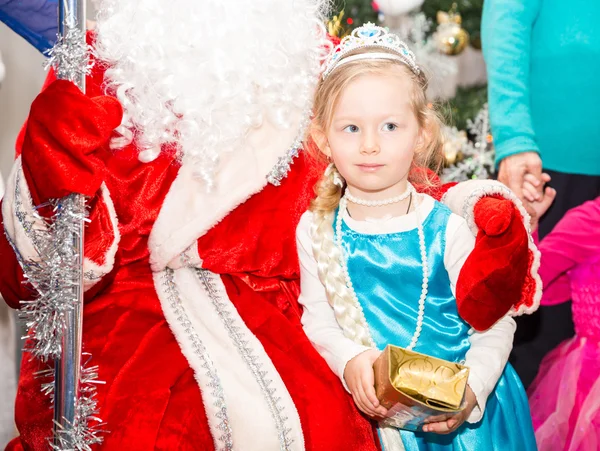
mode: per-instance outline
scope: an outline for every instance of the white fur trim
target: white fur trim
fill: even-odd
[[[169,268],[174,269],[189,267],[202,268],[202,260],[200,256],[198,250],[197,243],[196,241],[180,254],[171,260],[168,265]]]
[[[513,309],[510,313],[514,316],[533,313],[539,306],[542,294],[542,282],[538,272],[540,265],[541,255],[537,248],[531,235],[530,224],[530,217],[523,206],[521,202],[510,189],[500,182],[492,180],[470,180],[458,184],[448,190],[442,198],[442,202],[448,206],[453,212],[465,218],[472,232],[476,236],[478,232],[478,228],[474,220],[474,207],[477,202],[484,197],[494,195],[498,195],[508,200],[512,201],[520,213],[528,235],[528,246],[533,255],[533,260],[530,274],[534,280],[535,284],[535,292],[533,302],[531,306],[521,305],[517,311]]]
[[[165,317],[194,373],[202,394],[209,425],[217,449],[242,449],[246,451],[304,450],[304,440],[299,415],[286,387],[260,342],[248,329],[229,299],[220,277],[205,271],[201,273],[192,268],[183,268],[176,270],[167,269],[154,274],[155,285]],[[223,446],[228,435],[231,439],[232,447]]]
[[[20,156],[15,162],[8,183],[8,192],[3,202],[2,211],[4,222],[5,232],[17,255],[18,259],[21,263],[38,259],[39,255],[36,245],[36,233],[47,231],[47,227],[44,220],[38,215],[33,203],[22,168]],[[84,274],[84,291],[88,290],[113,269],[120,236],[115,209],[106,185],[102,184],[101,189],[101,199],[106,205],[111,221],[114,238],[106,252],[104,265],[100,265],[85,256],[83,270]]]
[[[83,270],[84,274],[84,291],[86,291],[100,281],[102,277],[111,272],[114,267],[115,257],[121,237],[118,226],[118,220],[112,199],[106,186],[103,182],[100,189],[101,195],[99,202],[104,202],[107,208],[112,228],[112,232],[114,237],[112,242],[106,252],[104,258],[104,264],[100,265],[92,260],[84,256]]]
[[[17,157],[7,182],[6,193],[3,200],[2,207],[2,211],[5,233],[15,252],[20,263],[28,261],[37,260],[39,256],[35,242],[36,240],[35,236],[37,231],[42,232],[47,230],[45,222],[38,214],[34,207],[30,192],[23,172],[21,158]]]
[[[183,164],[166,197],[149,239],[150,260],[153,271],[161,271],[175,258],[229,213],[254,194],[262,190],[267,184],[267,176],[277,161],[287,150],[296,137],[298,130],[294,128],[282,130],[266,122],[247,137],[248,148],[236,154],[224,155],[216,175],[215,188],[208,193],[204,182],[194,175],[194,166]],[[293,123],[300,123],[300,114],[293,121]]]

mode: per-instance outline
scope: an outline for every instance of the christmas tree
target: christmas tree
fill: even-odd
[[[462,21],[462,27],[470,36],[469,44],[477,50],[481,49],[480,32],[480,26],[483,4],[483,0],[425,0],[421,7],[421,12],[428,21],[428,26],[422,30],[418,30],[416,34],[424,32],[423,40],[431,37],[436,30],[438,12],[454,11],[461,15]],[[369,0],[334,0],[330,24],[330,31],[341,37],[349,32],[354,28],[362,25],[367,22],[380,23],[385,19],[385,14],[381,11],[377,1]],[[487,89],[485,84],[466,87],[460,87],[456,89],[456,95],[439,103],[440,110],[449,124],[463,130],[467,127],[467,121],[473,119],[483,107],[487,100]],[[381,5],[398,3],[402,4],[404,0],[380,0]],[[440,54],[440,60],[445,56]],[[419,3],[412,1],[406,3]]]

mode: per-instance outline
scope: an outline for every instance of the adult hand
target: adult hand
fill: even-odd
[[[501,160],[499,167],[498,180],[506,185],[526,204],[527,199],[524,197],[523,188],[526,174],[530,174],[540,183],[542,183],[542,161],[538,153],[531,151],[512,155]]]
[[[350,391],[357,406],[362,412],[371,417],[379,420],[384,418],[387,413],[387,409],[380,405],[379,400],[377,399],[374,387],[374,377],[373,364],[382,352],[376,349],[371,349],[361,353],[349,361],[344,370],[344,379]]]
[[[467,384],[465,395],[465,401],[466,405],[464,409],[459,413],[449,417],[444,415],[430,418],[428,424],[423,425],[423,432],[432,432],[440,434],[448,434],[453,432],[459,428],[464,423],[471,413],[474,408],[477,404],[476,397],[471,389]]]

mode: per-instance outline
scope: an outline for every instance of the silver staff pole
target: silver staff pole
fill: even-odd
[[[53,444],[59,445],[58,436],[61,430],[64,438],[72,435],[64,432],[72,430],[76,425],[76,407],[79,394],[82,342],[83,281],[83,247],[84,225],[83,216],[78,221],[79,233],[74,234],[73,241],[79,272],[78,283],[72,285],[72,289],[78,301],[66,314],[65,329],[62,340],[62,350],[61,357],[55,360],[55,383]],[[59,35],[64,37],[68,35],[70,30],[79,29],[85,40],[86,17],[84,0],[62,0],[58,2]],[[68,78],[85,93],[85,70],[78,71],[76,76],[61,75],[60,67],[56,74],[60,78]],[[84,196],[72,194],[81,206],[83,211]],[[71,443],[72,449],[76,449],[77,444]]]

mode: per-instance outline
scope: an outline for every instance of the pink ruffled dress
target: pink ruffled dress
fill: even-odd
[[[540,272],[544,285],[542,304],[552,305],[572,299],[572,307],[576,336],[562,343],[544,358],[537,376],[529,390],[530,407],[539,451],[600,451],[600,197],[569,211],[550,234],[543,239],[539,246],[542,256]]]

